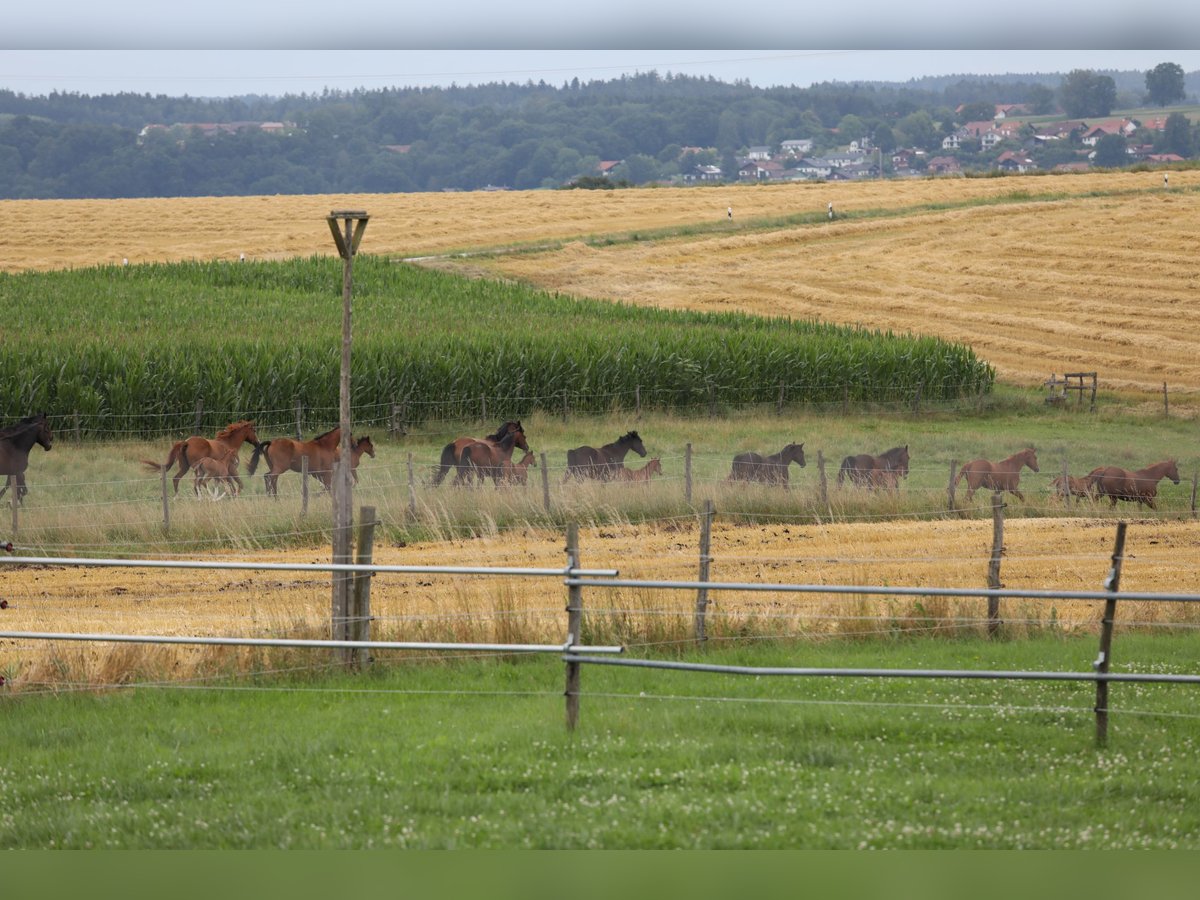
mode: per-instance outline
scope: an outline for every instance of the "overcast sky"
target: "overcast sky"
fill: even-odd
[[[344,89],[540,80],[556,85],[575,77],[587,81],[647,70],[748,80],[755,85],[806,85],[827,80],[897,80],[937,74],[1069,71],[1074,68],[1146,70],[1163,61],[1177,62],[1187,71],[1200,70],[1200,51],[1177,46],[1200,35],[1200,4],[1192,0],[1159,0],[1151,7],[1114,0],[1012,0],[1000,6],[947,4],[941,0],[858,0],[851,4],[810,4],[765,0],[743,6],[710,0],[611,0],[602,4],[567,4],[562,0],[458,0],[445,6],[364,0],[336,6],[314,0],[291,0],[285,5],[223,0],[186,5],[155,0],[61,0],[55,3],[8,4],[0,37],[0,87],[35,96],[56,90],[95,94],[123,91],[198,96],[319,92],[326,87]],[[774,50],[751,49],[782,43],[806,49]],[[1129,46],[1166,48],[1158,50],[1124,50]]]

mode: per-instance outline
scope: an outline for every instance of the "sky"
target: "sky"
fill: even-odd
[[[924,75],[1065,72],[1075,68],[1145,70],[1169,60],[1189,71],[1200,70],[1200,51],[1178,46],[1200,35],[1200,5],[1191,0],[1157,0],[1152,9],[1117,0],[1010,0],[1004,5],[948,4],[941,0],[858,0],[850,7],[764,0],[746,6],[710,0],[610,0],[603,4],[567,4],[560,0],[458,0],[446,6],[362,0],[339,6],[313,0],[289,0],[287,6],[230,0],[178,5],[154,0],[61,0],[52,4],[20,4],[6,10],[0,38],[0,87],[33,96],[59,91],[93,94],[121,92],[214,97],[248,94],[318,93],[323,90],[527,81],[608,80],[622,74],[655,70],[770,86],[856,80],[903,81]],[[782,44],[798,49],[757,49]],[[1156,50],[1127,50],[1131,46],[1163,48]]]

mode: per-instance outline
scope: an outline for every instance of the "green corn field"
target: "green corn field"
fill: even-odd
[[[685,313],[559,296],[510,283],[468,279],[366,255],[355,258],[352,385],[356,422],[411,422],[529,415],[532,411],[590,413],[635,408],[716,410],[771,403],[934,403],[979,397],[992,389],[995,371],[966,347],[931,338],[740,314]],[[241,417],[266,424],[294,422],[297,406],[324,422],[336,419],[341,338],[341,260],[313,257],[274,262],[156,264],[0,275],[3,351],[0,355],[0,421],[46,410],[57,425],[91,437],[136,437],[210,430]]]

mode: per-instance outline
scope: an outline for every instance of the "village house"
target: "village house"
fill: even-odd
[[[995,162],[996,168],[1001,171],[1013,173],[1024,173],[1037,170],[1038,166],[1024,151],[1009,151],[1002,152]]]
[[[1093,126],[1085,131],[1081,138],[1081,143],[1094,147],[1101,138],[1110,135],[1118,135],[1126,137],[1134,132],[1138,126],[1132,120],[1126,119],[1119,120],[1109,120]]]
[[[683,174],[682,179],[685,183],[694,183],[717,182],[722,180],[722,171],[719,166],[707,165],[696,165],[692,171]]]
[[[952,157],[942,156],[930,158],[927,168],[927,172],[932,175],[962,175],[962,170],[958,160]]]
[[[763,161],[770,160],[772,156],[771,148],[767,146],[753,146],[748,149],[746,159],[751,160],[759,160]]]
[[[781,142],[781,153],[786,156],[791,157],[802,157],[813,150],[814,143],[812,139],[794,139]]]

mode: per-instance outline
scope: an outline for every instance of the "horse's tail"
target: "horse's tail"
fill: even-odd
[[[159,472],[166,470],[170,470],[177,460],[182,458],[186,463],[186,441],[180,441],[173,445],[165,462],[161,464],[153,461],[142,459],[143,464],[152,471]]]
[[[439,463],[433,475],[433,486],[439,486],[452,466],[456,466],[459,462],[454,453],[454,443],[451,442],[442,449]]]
[[[837,483],[840,487],[845,479],[848,475],[849,470],[853,467],[853,458],[848,456],[843,459],[837,477]]]
[[[268,452],[269,445],[272,443],[268,440],[255,445],[255,448],[248,467],[248,475],[254,476],[260,457],[265,458],[269,468],[270,462]]]

